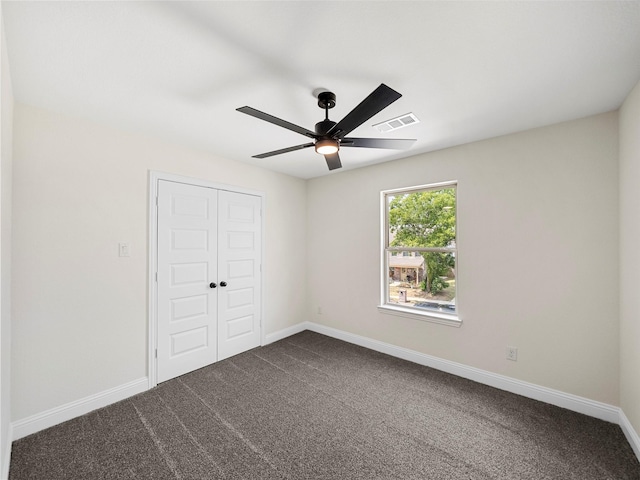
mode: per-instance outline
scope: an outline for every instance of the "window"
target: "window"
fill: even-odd
[[[456,305],[457,252],[456,233],[456,182],[443,183],[382,192],[383,226],[382,239],[382,301],[379,308],[386,313],[394,313],[449,324],[460,325]]]

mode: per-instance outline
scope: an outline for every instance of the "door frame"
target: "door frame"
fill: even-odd
[[[207,180],[157,171],[149,170],[148,179],[149,184],[148,211],[148,313],[147,370],[149,389],[157,387],[157,360],[156,356],[157,342],[157,325],[158,319],[157,314],[158,288],[157,279],[158,257],[158,240],[157,201],[159,180],[168,181],[190,185],[256,196],[260,198],[261,208],[261,270],[260,287],[262,292],[260,302],[260,345],[266,345],[265,288],[265,204],[266,195],[264,192],[246,188],[213,182]]]

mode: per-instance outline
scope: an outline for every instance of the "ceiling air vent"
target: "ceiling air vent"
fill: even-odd
[[[387,132],[399,129],[414,124],[419,123],[419,119],[412,113],[409,113],[393,118],[377,124],[372,126],[381,132]]]

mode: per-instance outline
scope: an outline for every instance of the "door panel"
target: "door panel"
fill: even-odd
[[[209,300],[208,295],[198,295],[190,297],[185,297],[171,300],[171,305],[172,309],[170,322],[185,321],[189,319],[194,319],[208,314],[208,302]]]
[[[225,191],[219,191],[218,241],[219,245],[218,256],[219,279],[228,285],[219,289],[218,296],[218,361],[260,345],[261,311],[261,202],[260,197]]]
[[[237,279],[252,277],[254,273],[255,269],[255,261],[251,259],[244,260],[228,261],[227,266],[227,278],[230,280],[239,280]]]
[[[197,263],[187,263],[176,265],[170,265],[171,273],[171,279],[170,277],[171,286],[174,287],[192,284],[197,284],[206,281],[208,278],[208,263],[204,262]]]
[[[197,251],[208,250],[208,232],[205,230],[195,230],[175,228],[171,230],[172,239],[171,246],[173,250],[180,250]]]
[[[217,281],[217,191],[212,189],[159,180],[158,193],[158,318],[157,341],[158,382],[162,382],[215,362],[217,358],[217,297],[215,289],[209,288],[209,283]]]
[[[244,289],[239,289],[228,292],[227,297],[227,308],[230,310],[246,306],[252,306],[254,302],[253,288],[248,288]]]
[[[236,337],[243,336],[249,334],[253,331],[253,322],[254,318],[253,315],[243,317],[235,318],[227,322],[227,329],[226,336],[227,340],[235,339]]]
[[[187,353],[191,353],[205,349],[209,346],[209,326],[202,326],[190,330],[182,331],[171,336],[171,355],[174,357]]]

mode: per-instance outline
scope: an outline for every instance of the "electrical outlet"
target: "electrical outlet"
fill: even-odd
[[[517,361],[517,357],[518,349],[515,347],[507,347],[506,358],[509,360],[513,361]]]
[[[322,315],[322,307],[318,306],[317,309],[317,313],[318,315]]]

